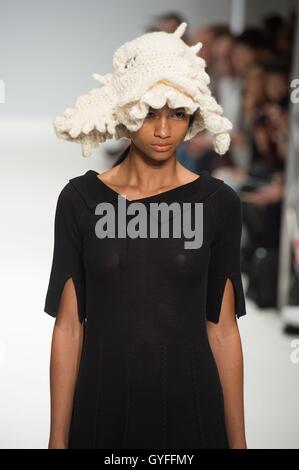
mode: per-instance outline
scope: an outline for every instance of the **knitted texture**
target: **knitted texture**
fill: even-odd
[[[93,78],[101,83],[102,87],[93,89],[77,98],[74,108],[67,108],[62,114],[57,116],[54,122],[54,127],[57,137],[82,144],[82,156],[90,156],[93,150],[100,143],[113,138],[129,137],[129,131],[137,131],[141,127],[150,107],[160,109],[167,103],[170,108],[184,107],[187,114],[195,114],[193,123],[186,134],[184,140],[189,140],[205,128],[212,133],[215,151],[222,156],[228,150],[230,143],[229,132],[232,128],[232,124],[223,114],[223,110],[212,95],[209,86],[210,78],[205,70],[206,61],[197,55],[202,46],[201,42],[189,47],[181,38],[188,24],[182,22],[173,34],[162,31],[147,33],[131,41],[125,43],[116,50],[113,56],[113,65],[112,72],[105,75],[93,74]]]

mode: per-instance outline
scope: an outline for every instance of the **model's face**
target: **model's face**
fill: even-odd
[[[132,132],[129,133],[132,144],[146,155],[156,160],[166,159],[173,155],[179,145],[183,142],[189,126],[190,114],[187,114],[184,107],[173,109],[166,105],[160,109],[155,109],[150,107],[141,127],[138,131]],[[161,144],[166,145],[170,143],[171,147],[166,149],[160,150],[151,146],[154,144]]]

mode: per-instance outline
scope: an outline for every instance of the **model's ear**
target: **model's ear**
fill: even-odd
[[[74,108],[68,108],[61,114],[57,116],[54,122],[54,128],[57,136],[65,140],[74,141],[81,143],[83,156],[90,156],[93,148],[105,140],[115,137],[115,127],[117,123],[114,112],[117,98],[113,83],[108,76],[98,76],[97,79],[101,78],[106,84],[100,88],[95,88],[85,94],[78,97]]]

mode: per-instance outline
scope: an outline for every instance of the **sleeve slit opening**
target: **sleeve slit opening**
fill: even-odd
[[[241,275],[237,275],[235,272],[230,274],[216,279],[215,287],[215,291],[214,304],[211,308],[207,319],[217,324],[219,321],[224,293],[227,281],[230,280],[232,284],[234,293],[235,301],[235,316],[238,318],[246,314],[245,299],[244,299],[242,282]],[[209,304],[207,307],[209,311]]]
[[[70,279],[72,279],[76,295],[77,307],[78,315],[80,323],[86,320],[84,309],[84,301],[83,294],[84,290],[82,284],[82,280],[78,276],[70,274],[65,274],[58,282],[55,288],[49,289],[46,300],[44,310],[45,312],[54,317],[56,317],[58,313],[59,306],[61,298],[66,282]]]

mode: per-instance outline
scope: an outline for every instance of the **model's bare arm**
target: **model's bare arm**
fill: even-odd
[[[209,341],[218,369],[224,396],[225,412],[225,418],[229,441],[229,448],[247,449],[245,434],[244,414],[243,377],[243,357],[241,341],[235,313],[235,298],[232,284],[229,278],[224,291],[219,322],[216,324],[207,320],[207,328]]]
[[[53,331],[51,350],[50,371],[51,413],[51,425],[48,448],[50,449],[59,448],[67,448],[68,437],[75,386],[79,368],[84,332],[84,325],[80,323],[77,308],[77,299],[73,281],[70,277],[65,284],[61,297],[60,303]]]

